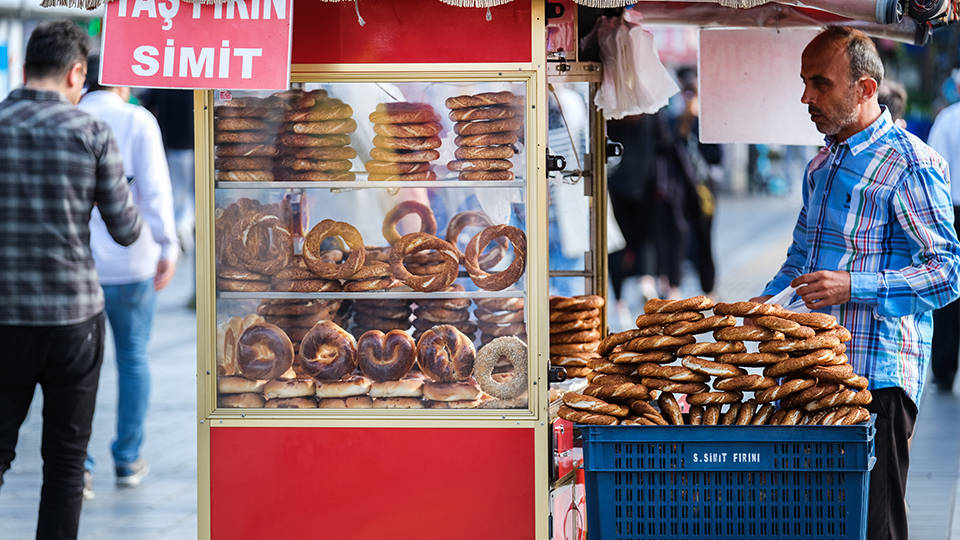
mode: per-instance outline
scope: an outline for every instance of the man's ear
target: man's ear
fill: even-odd
[[[73,88],[78,86],[82,88],[85,83],[86,76],[84,67],[81,62],[76,62],[70,69],[67,74],[68,80],[68,87]]]
[[[858,101],[860,103],[864,103],[876,96],[878,89],[878,84],[876,80],[870,77],[863,77],[858,81],[857,85],[860,91],[860,95]]]

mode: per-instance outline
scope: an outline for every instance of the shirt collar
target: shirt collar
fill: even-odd
[[[95,103],[102,101],[120,103],[124,103],[120,96],[113,92],[105,90],[95,90],[97,91],[88,92],[83,95],[80,102]]]
[[[45,101],[62,102],[67,104],[71,103],[60,92],[48,90],[42,90],[24,87],[20,87],[12,91],[8,96],[12,99],[20,99],[36,101]]]
[[[855,156],[870,146],[879,139],[890,131],[894,126],[890,113],[886,106],[881,105],[881,114],[875,121],[859,132],[854,134],[839,144],[833,136],[825,136],[825,144],[831,152],[835,152],[838,145],[846,145],[850,148],[851,154]]]

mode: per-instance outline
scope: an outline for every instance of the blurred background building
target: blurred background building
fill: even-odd
[[[17,0],[0,0],[0,95],[5,96],[13,89],[22,84],[23,76],[21,69],[26,42],[34,27],[43,20],[60,19],[72,20],[87,30],[93,43],[99,44],[103,8],[87,11],[65,8],[42,8],[39,1]]]

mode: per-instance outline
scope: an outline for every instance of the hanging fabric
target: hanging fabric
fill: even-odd
[[[910,15],[919,21],[925,21],[938,19],[947,15],[951,12],[951,4],[957,5],[958,1],[951,2],[947,0],[911,0],[908,4],[908,11]]]
[[[695,26],[703,28],[728,27],[763,28],[819,28],[837,21],[829,14],[810,9],[804,9],[775,2],[749,9],[737,9],[725,8],[712,2],[680,2],[672,3],[641,0],[625,13],[626,18],[641,22],[645,27],[670,26]],[[904,17],[899,24],[882,24],[861,20],[844,21],[845,25],[857,28],[873,38],[888,39],[922,47],[930,37],[930,27],[925,23],[918,23],[913,17]],[[860,0],[848,2],[847,8],[860,8]],[[895,2],[898,0],[870,0],[874,1]],[[951,1],[960,4],[960,0]]]
[[[681,11],[686,7],[701,8],[713,4],[719,8],[747,10],[762,7],[773,9],[787,9],[791,7],[817,10],[855,20],[883,24],[893,24],[901,22],[903,11],[900,0],[708,0],[697,1],[679,0],[667,1],[659,0],[636,0],[637,9],[644,9],[644,5],[652,3]],[[948,0],[912,0],[907,3],[930,5],[946,4]]]

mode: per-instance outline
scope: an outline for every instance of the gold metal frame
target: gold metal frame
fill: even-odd
[[[593,169],[592,197],[593,233],[592,246],[594,281],[593,293],[607,299],[608,293],[607,215],[608,202],[606,159],[606,129],[605,120],[601,111],[596,106],[591,106],[593,153],[594,158]],[[607,310],[601,310],[601,325],[602,333],[606,336],[607,322]],[[599,81],[591,82],[590,103],[592,104],[599,87]]]
[[[585,82],[598,83],[602,81],[602,65],[598,62],[558,61],[550,61],[546,67],[547,76],[549,82]]]
[[[198,539],[209,539],[211,535],[210,502],[210,435],[208,418],[211,412],[205,405],[208,391],[204,383],[210,375],[210,349],[216,355],[216,330],[211,333],[210,324],[215,325],[214,270],[212,217],[214,202],[212,185],[207,186],[205,181],[195,182],[196,236],[195,253],[196,275],[197,353],[197,400],[198,428],[197,437]],[[206,118],[211,102],[209,91],[194,91],[195,179],[206,179],[212,169],[213,154],[205,149],[211,148],[212,142],[206,122],[200,122],[199,118]]]
[[[532,61],[527,63],[483,64],[308,64],[291,66],[291,82],[424,81],[472,81],[511,80],[527,82],[526,224],[528,241],[527,294],[530,396],[528,408],[517,410],[336,411],[322,414],[311,411],[241,410],[216,410],[216,376],[215,371],[216,307],[213,231],[214,190],[213,175],[212,91],[194,91],[195,115],[197,239],[196,257],[197,314],[198,492],[198,539],[210,538],[210,427],[411,427],[527,428],[535,430],[534,440],[536,499],[535,538],[547,538],[549,506],[547,380],[548,348],[547,211],[545,181],[546,140],[546,88],[544,3],[533,0],[532,5]]]

